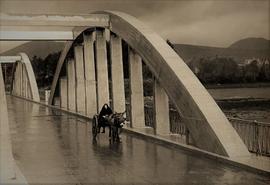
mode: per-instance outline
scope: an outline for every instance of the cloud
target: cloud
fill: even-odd
[[[216,17],[213,17],[195,22],[189,24],[184,26],[180,24],[175,26],[173,30],[164,30],[162,35],[169,38],[181,43],[190,43],[203,45],[222,46],[227,46],[236,41],[243,38],[252,37],[260,37],[269,38],[269,28],[266,23],[268,21],[267,17],[263,17],[259,14],[255,12],[253,14],[249,13],[247,14],[241,13],[237,15],[233,14]]]
[[[269,26],[269,1],[196,1],[188,2],[184,7],[180,7],[180,3],[172,7],[170,3],[155,15],[155,19],[159,21],[154,21],[153,16],[147,16],[142,18],[153,28],[160,31],[158,32],[165,38],[169,38],[172,42],[179,43],[184,43],[215,46],[226,47],[237,40],[248,37],[263,37],[269,39],[270,35]]]

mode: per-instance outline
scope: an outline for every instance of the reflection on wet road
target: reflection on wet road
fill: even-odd
[[[13,152],[19,167],[28,181],[32,184],[40,183],[61,184],[150,184],[225,184],[269,184],[269,178],[250,173],[242,170],[226,166],[204,158],[198,158],[189,153],[167,146],[146,141],[139,137],[122,133],[122,143],[118,144],[110,144],[107,133],[99,135],[96,143],[92,141],[91,128],[91,124],[83,119],[57,111],[51,109],[43,106],[8,96],[8,104],[9,118],[12,136]]]

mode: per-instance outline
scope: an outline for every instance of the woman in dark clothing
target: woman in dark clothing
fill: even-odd
[[[100,132],[100,128],[103,127],[103,129],[102,133],[105,133],[105,126],[107,126],[107,125],[106,121],[107,122],[104,117],[104,116],[108,116],[112,114],[113,114],[113,113],[112,109],[107,105],[109,104],[104,104],[99,114],[98,123],[98,133]]]

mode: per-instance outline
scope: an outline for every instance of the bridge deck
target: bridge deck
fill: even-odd
[[[70,184],[81,183],[127,184],[134,183],[152,184],[157,183],[206,184],[269,184],[269,178],[251,173],[235,168],[229,167],[208,159],[196,157],[189,153],[170,147],[146,141],[139,137],[122,133],[122,144],[110,144],[108,138],[108,133],[102,134],[98,137],[97,143],[92,143],[91,126],[86,120],[58,111],[53,110],[47,107],[20,99],[7,96],[9,119],[12,136],[13,153],[16,161],[29,183],[49,183],[53,184],[60,183],[66,183]]]

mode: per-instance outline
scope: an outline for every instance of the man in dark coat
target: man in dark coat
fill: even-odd
[[[104,117],[104,116],[108,116],[112,114],[113,114],[113,113],[112,109],[107,105],[109,104],[104,104],[99,114],[98,123],[98,128],[99,128],[98,132],[100,132],[100,127],[103,127],[103,129],[102,133],[105,133],[105,129],[106,123],[107,122]]]

